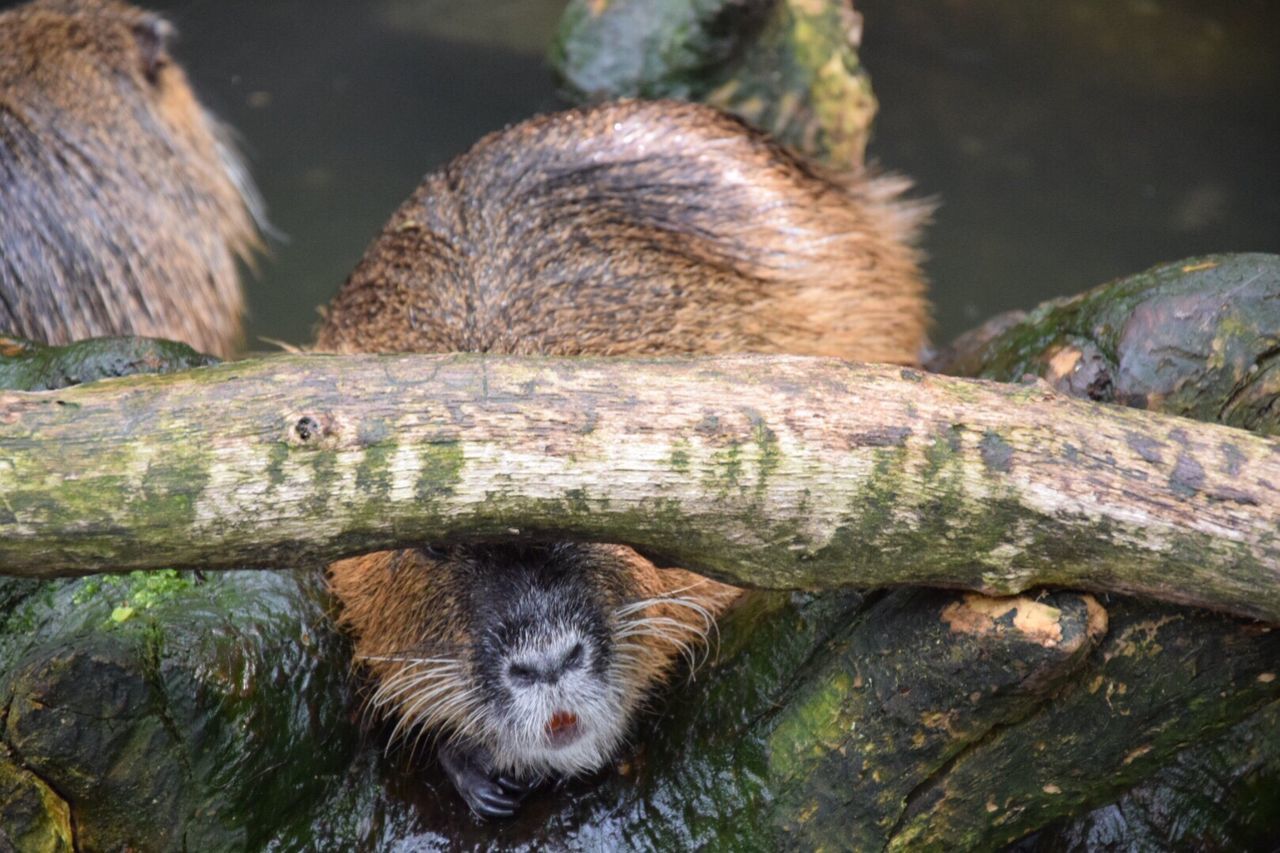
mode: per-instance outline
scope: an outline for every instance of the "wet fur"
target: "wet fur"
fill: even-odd
[[[691,103],[630,101],[539,117],[488,137],[424,182],[383,229],[330,307],[317,339],[319,349],[344,352],[426,352],[471,351],[553,355],[758,352],[827,355],[869,361],[916,363],[929,318],[915,237],[928,208],[897,198],[907,185],[902,178],[855,176],[836,181],[726,114]]]
[[[710,108],[682,103],[630,101],[539,117],[487,137],[425,182],[393,216],[331,304],[318,331],[317,348],[339,352],[480,351],[521,354],[600,354],[784,352],[914,364],[924,342],[928,310],[915,242],[926,208],[898,199],[904,180],[864,175],[829,177],[736,120]],[[478,632],[487,594],[506,601],[512,589],[489,586],[473,572],[473,549],[385,552],[337,562],[331,568],[331,584],[342,604],[341,623],[356,636],[356,657],[373,676],[370,711],[396,720],[393,739],[441,738],[484,749],[493,770],[540,774],[593,769],[608,760],[645,696],[667,679],[682,655],[695,657],[715,619],[738,591],[677,569],[659,569],[624,545],[561,545],[579,590],[597,599],[615,655],[602,673],[619,699],[616,726],[591,753],[555,766],[526,738],[503,739],[491,723],[503,706],[483,689],[493,656]]]
[[[538,775],[571,774],[593,770],[609,759],[627,734],[627,723],[655,686],[666,682],[678,661],[704,644],[717,616],[739,591],[678,569],[660,570],[625,546],[562,543],[548,546],[479,546],[446,549],[432,556],[421,550],[382,552],[335,563],[331,568],[331,586],[343,605],[338,622],[357,637],[357,659],[374,678],[367,708],[373,714],[395,718],[391,739],[419,746],[423,738],[463,741],[487,749],[496,771]],[[485,611],[496,599],[510,600],[515,592],[498,566],[517,563],[529,549],[547,551],[564,577],[565,604],[581,612],[598,610],[603,616],[598,675],[607,687],[596,708],[575,706],[590,731],[600,733],[563,754],[545,754],[539,744],[542,720],[532,720],[533,727],[510,726],[493,716],[509,697],[491,695],[500,688],[499,674],[491,671],[502,656],[493,649],[485,631],[495,623]]]
[[[244,302],[236,260],[247,259],[259,245],[261,202],[224,128],[203,110],[167,47],[174,30],[162,17],[113,0],[39,0],[0,14],[0,276],[0,330],[57,344],[97,335],[130,334],[174,338],[212,354],[229,355],[240,341]]]

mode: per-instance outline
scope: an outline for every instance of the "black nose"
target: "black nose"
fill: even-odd
[[[513,682],[522,685],[532,685],[538,683],[554,684],[566,673],[582,666],[585,658],[585,650],[581,642],[577,642],[571,649],[561,655],[547,654],[524,655],[519,659],[511,662],[508,668],[508,673]]]

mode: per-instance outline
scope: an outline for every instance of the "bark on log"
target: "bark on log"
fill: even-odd
[[[414,542],[549,536],[630,543],[666,565],[681,565],[746,585],[780,588],[932,584],[1008,594],[1044,584],[1136,593],[1280,622],[1280,441],[1214,425],[1068,399],[1043,385],[1015,386],[809,358],[744,356],[709,359],[576,360],[450,355],[446,356],[286,356],[162,376],[133,377],[43,393],[0,392],[0,572],[35,577],[166,567],[290,566]]]
[[[911,807],[888,848],[892,850],[996,849],[1056,820],[1073,816],[1158,774],[1182,748],[1209,741],[1247,715],[1280,698],[1276,677],[1280,654],[1280,634],[1268,626],[1239,622],[1211,613],[1130,600],[1111,602],[1108,611],[1110,632],[1068,684],[1016,726],[1000,729],[965,751],[949,767],[915,791]]]
[[[1121,850],[1265,850],[1274,845],[1280,820],[1280,803],[1274,793],[1280,788],[1280,713],[1280,701],[1259,711],[1218,739],[1194,744],[1118,801],[1041,831],[1033,844],[1020,846],[1027,853],[1061,853],[1092,849]]]

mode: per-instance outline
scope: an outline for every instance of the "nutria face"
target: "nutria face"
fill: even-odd
[[[574,548],[552,546],[532,549],[469,549],[468,569],[475,574],[470,597],[473,622],[470,660],[481,702],[479,739],[487,745],[497,768],[514,771],[553,771],[569,775],[597,768],[615,749],[624,735],[630,713],[624,681],[625,648],[614,642],[619,609],[628,599],[627,578],[604,567],[584,564]]]
[[[384,553],[335,563],[330,578],[344,605],[340,621],[357,634],[356,655],[377,679],[369,708],[397,720],[392,739],[438,738],[484,755],[488,771],[528,778],[587,773],[604,765],[617,751],[652,688],[662,682],[682,653],[691,658],[705,642],[715,616],[738,591],[678,570],[660,570],[623,546],[559,543],[550,545],[472,546]]]

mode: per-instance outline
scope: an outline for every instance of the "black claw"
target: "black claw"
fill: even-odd
[[[489,791],[472,791],[470,796],[465,796],[469,805],[474,812],[482,817],[497,818],[510,817],[514,815],[518,802],[508,797]]]
[[[488,755],[481,750],[450,745],[439,748],[439,758],[442,766],[460,794],[474,813],[482,818],[508,818],[513,816],[517,808],[536,782],[517,779],[508,775],[491,776],[486,769]]]
[[[502,775],[497,777],[494,781],[506,791],[512,793],[529,794],[537,785],[539,781],[535,778],[523,778],[506,775]]]

